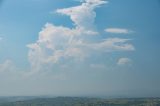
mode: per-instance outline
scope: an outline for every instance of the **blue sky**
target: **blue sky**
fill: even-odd
[[[137,96],[160,96],[160,86],[159,82],[160,68],[160,50],[159,45],[160,35],[160,11],[160,0],[118,0],[109,0],[105,1],[101,0],[82,0],[84,1],[69,0],[2,0],[0,7],[0,68],[0,95],[8,96],[13,95],[42,95],[65,96],[130,96],[128,97]]]

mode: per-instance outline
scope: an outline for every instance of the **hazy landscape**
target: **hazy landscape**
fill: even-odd
[[[57,97],[53,98],[31,97],[5,97],[0,99],[0,106],[160,106],[160,98],[130,98],[110,99],[100,99],[94,98],[76,97]]]

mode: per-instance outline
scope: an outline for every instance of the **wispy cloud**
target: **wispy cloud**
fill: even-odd
[[[133,32],[133,31],[123,28],[107,28],[106,27],[105,32],[116,34],[128,34]]]
[[[103,41],[104,42],[97,43],[92,45],[93,48],[97,50],[101,50],[101,53],[103,51],[107,52],[122,51],[134,51],[135,49],[133,45],[129,43],[126,42],[130,41],[130,39],[116,38],[109,38]]]
[[[8,60],[4,61],[4,62],[0,64],[0,72],[8,71],[12,70],[14,65],[13,65],[12,61]]]

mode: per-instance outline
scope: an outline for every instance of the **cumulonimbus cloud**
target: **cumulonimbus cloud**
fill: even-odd
[[[57,9],[56,12],[62,14],[69,16],[75,25],[75,27],[74,28],[70,28],[62,26],[55,26],[54,24],[48,23],[45,26],[39,34],[39,38],[38,39],[35,43],[29,44],[26,46],[30,49],[28,54],[29,60],[33,69],[38,71],[44,69],[45,66],[51,66],[62,61],[66,61],[67,62],[72,60],[85,61],[86,57],[94,57],[95,53],[99,53],[98,52],[102,53],[125,51],[131,51],[135,50],[134,46],[133,45],[129,43],[130,39],[116,38],[96,39],[97,36],[101,36],[101,35],[94,27],[94,21],[96,17],[96,13],[94,10],[101,5],[107,3],[107,1],[101,0],[85,0],[81,5],[73,7],[61,9]]]

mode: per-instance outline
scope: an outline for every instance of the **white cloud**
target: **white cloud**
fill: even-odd
[[[119,65],[127,65],[131,64],[132,60],[128,58],[120,58],[117,63]]]
[[[105,32],[117,34],[128,34],[132,32],[133,31],[127,30],[129,29],[119,28],[109,28],[105,29]]]
[[[73,21],[77,28],[82,29],[89,30],[93,30],[90,28],[93,28],[94,24],[94,19],[95,21],[96,14],[94,10],[96,7],[102,4],[108,3],[106,2],[108,1],[98,0],[84,0],[86,1],[82,3],[82,5],[69,8],[59,9],[55,12],[70,16],[71,20]]]
[[[12,60],[6,60],[1,63],[0,64],[0,77],[3,77],[3,79],[6,75],[8,77],[9,76],[11,78],[22,77],[20,76],[27,74],[25,73],[29,71],[27,71],[25,72],[20,69],[20,68],[16,66]]]
[[[0,64],[0,72],[9,71],[11,71],[12,70],[14,65],[13,64],[11,60],[5,60],[4,62]]]
[[[107,52],[120,51],[134,51],[135,49],[133,45],[129,43],[127,43],[130,39],[115,38],[109,38],[103,41],[104,42],[97,43],[92,45],[94,49],[103,51]]]
[[[102,4],[108,3],[106,2],[108,1],[98,0],[86,0],[79,6],[72,7],[70,8],[58,9],[57,12],[58,13],[64,14],[70,16],[71,20],[74,22],[75,26],[74,28],[70,28],[62,26],[56,26],[52,24],[48,23],[46,24],[44,28],[40,31],[38,40],[35,43],[26,45],[29,49],[28,57],[32,67],[32,70],[35,72],[39,71],[44,70],[52,69],[55,64],[58,64],[66,62],[75,61],[84,61],[87,57],[91,57],[95,55],[97,53],[105,53],[117,51],[131,51],[135,50],[133,45],[129,43],[130,39],[115,38],[99,39],[96,38],[101,36],[98,31],[97,32],[94,28],[94,22],[96,15],[94,11],[94,9]],[[95,35],[97,36],[92,36]]]
[[[84,50],[83,52],[82,49],[81,49],[83,45],[81,40],[79,40],[79,35],[86,35],[86,33],[84,32],[82,32],[77,29],[71,29],[64,27],[60,26],[58,27],[51,24],[46,24],[45,28],[39,33],[39,38],[36,43],[31,44],[27,45],[30,49],[29,54],[29,59],[31,63],[32,67],[34,67],[34,70],[40,70],[42,66],[43,67],[45,67],[41,64],[52,64],[57,63],[63,59],[67,59],[72,58],[80,59],[82,60],[85,56]]]
[[[90,42],[83,37],[85,35],[84,32],[79,32],[79,30],[75,29],[71,29],[60,26],[60,27],[55,26],[51,24],[47,24],[39,34],[39,38],[36,43],[32,44],[29,44],[28,47],[30,48],[29,55],[29,59],[31,64],[34,71],[42,69],[44,70],[44,67],[49,67],[46,65],[50,64],[54,64],[64,60],[69,61],[70,59],[74,60],[78,60],[82,61],[86,59],[85,58],[96,52],[104,52],[123,51],[132,51],[134,50],[134,46],[128,43],[129,39],[115,38],[109,38],[103,41],[97,42]],[[77,31],[80,33],[75,33]]]

